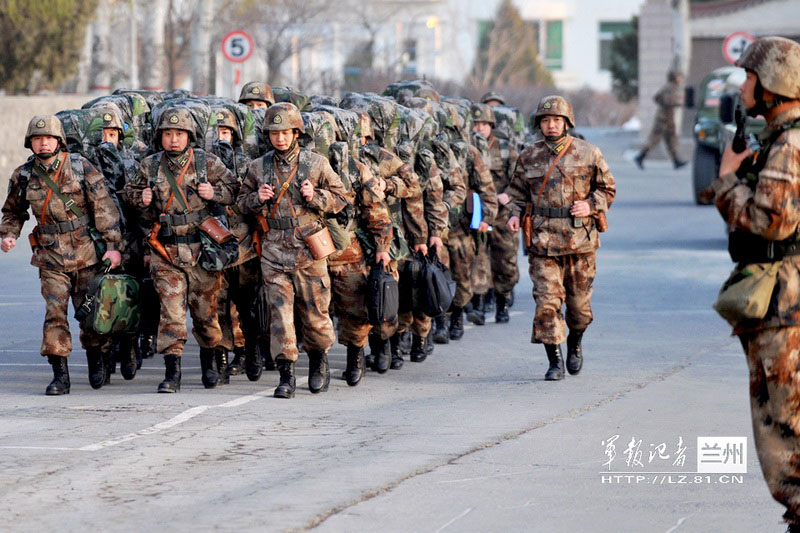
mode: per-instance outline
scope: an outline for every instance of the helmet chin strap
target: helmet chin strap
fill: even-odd
[[[44,160],[50,159],[52,157],[56,156],[61,150],[60,146],[59,145],[54,152],[44,152],[36,153],[34,154],[37,159]]]
[[[546,134],[545,138],[550,142],[554,143],[559,141],[565,137],[567,135],[568,129],[566,126],[563,131],[560,135],[556,136],[547,136]]]

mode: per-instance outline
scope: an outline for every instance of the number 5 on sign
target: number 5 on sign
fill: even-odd
[[[246,61],[252,55],[254,48],[254,42],[251,36],[243,31],[239,30],[230,32],[223,38],[222,45],[222,52],[226,59],[232,62],[238,63]]]

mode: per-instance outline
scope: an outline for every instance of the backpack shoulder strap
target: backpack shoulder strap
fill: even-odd
[[[198,183],[207,183],[207,155],[205,151],[196,147],[194,150],[195,165],[197,176]]]

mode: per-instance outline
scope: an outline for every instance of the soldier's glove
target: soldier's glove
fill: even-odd
[[[234,160],[235,154],[233,146],[229,142],[220,140],[215,140],[212,146],[212,152],[218,156],[226,167],[230,169],[234,167]]]

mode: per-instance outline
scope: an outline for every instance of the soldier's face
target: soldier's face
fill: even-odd
[[[280,151],[287,151],[299,134],[293,129],[291,130],[269,131],[269,138],[271,143],[274,148]]]
[[[161,143],[163,148],[168,151],[183,151],[188,146],[189,136],[188,132],[184,130],[174,129],[167,129],[162,130],[161,139]]]
[[[486,122],[476,122],[473,127],[473,132],[479,133],[479,134],[488,139],[492,132],[492,127],[490,123]]]
[[[58,139],[52,136],[43,135],[39,136],[35,136],[31,137],[31,146],[32,150],[35,154],[46,153],[51,153],[56,151],[58,147]]]
[[[486,102],[484,102],[488,105],[493,107],[503,105],[499,100],[490,100]]]
[[[548,137],[556,137],[562,134],[565,128],[565,120],[562,116],[552,115],[546,115],[540,119],[540,128],[543,134]]]
[[[224,126],[220,126],[218,129],[218,139],[221,141],[225,141],[232,144],[233,134],[232,129],[228,127]]]
[[[258,109],[263,108],[265,109],[269,107],[267,103],[263,101],[257,100],[248,100],[244,103],[251,109]]]
[[[119,130],[115,128],[103,128],[103,142],[107,142],[112,144],[116,146],[119,140]]]
[[[747,110],[754,108],[757,102],[755,100],[754,92],[758,79],[757,75],[753,72],[747,71],[745,80],[740,87],[741,102]]]

